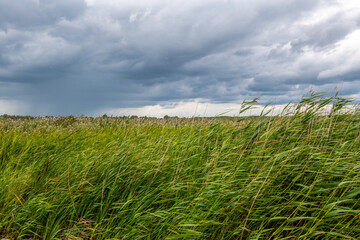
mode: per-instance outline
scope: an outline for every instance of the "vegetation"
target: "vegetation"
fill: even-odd
[[[348,106],[349,100],[336,96],[327,98],[320,94],[313,93],[295,105],[288,105],[279,116],[267,117],[269,112],[265,109],[261,116],[249,118],[202,118],[190,119],[176,118],[156,119],[152,118],[74,117],[0,118],[0,235],[16,238],[45,239],[307,239],[360,239],[360,113],[354,105]],[[245,103],[241,111],[247,110],[254,102]],[[331,104],[331,109],[324,111]]]

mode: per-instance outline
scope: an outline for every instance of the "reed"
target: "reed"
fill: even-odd
[[[227,118],[200,118],[194,119],[174,118],[158,119],[150,118],[80,117],[0,118],[0,234],[11,238],[50,239],[360,239],[360,113],[355,105],[349,105],[349,100],[337,96],[329,97],[316,93],[312,93],[297,104],[288,106],[279,116],[269,116],[266,108],[259,117]],[[244,110],[255,102],[244,103]]]

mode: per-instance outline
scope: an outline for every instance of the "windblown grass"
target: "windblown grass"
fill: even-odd
[[[0,118],[0,235],[18,238],[49,239],[310,239],[360,239],[360,112],[354,108],[345,110],[348,100],[337,97],[326,98],[319,94],[313,94],[296,105],[287,108],[280,116],[266,117],[266,109],[261,116],[256,118],[194,119],[95,118],[82,117],[44,118]],[[325,114],[321,108],[330,104],[334,107]],[[244,104],[244,110],[252,104]]]

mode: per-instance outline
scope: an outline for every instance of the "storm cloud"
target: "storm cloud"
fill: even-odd
[[[0,0],[0,109],[2,113],[42,115],[92,115],[107,112],[116,113],[115,109],[135,109],[147,106],[157,106],[199,101],[215,104],[235,104],[258,96],[264,104],[271,101],[280,104],[297,99],[312,87],[320,91],[331,91],[336,86],[341,89],[344,96],[360,99],[360,1],[330,0],[275,0],[271,1],[259,0],[248,1],[226,0],[162,1],[66,0]]]

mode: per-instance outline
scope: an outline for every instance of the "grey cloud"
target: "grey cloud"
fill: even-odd
[[[30,32],[23,32],[16,30],[11,30],[6,32],[0,33],[3,37],[0,41],[0,58],[5,64],[0,64],[0,81],[21,82],[26,82],[35,83],[45,81],[50,81],[65,77],[73,71],[78,71],[79,69],[76,70],[76,62],[81,58],[81,54],[79,55],[79,48],[71,45],[59,38],[53,38],[46,33]],[[1,74],[2,69],[7,74]]]
[[[14,27],[26,30],[36,30],[42,27],[48,26],[53,24],[61,18],[72,19],[80,15],[84,12],[86,5],[83,0],[2,0],[0,3],[0,26],[5,29]]]
[[[325,83],[323,82],[330,83],[334,83],[341,82],[339,83],[346,82],[352,82],[359,81],[360,79],[360,69],[358,69],[339,76],[331,77],[327,78],[322,81],[318,81],[320,86],[321,85]]]
[[[249,85],[248,84],[247,90],[257,93],[267,94],[265,95],[283,94],[290,90],[291,86],[283,84],[282,82],[276,79],[270,78],[266,78],[264,79],[255,79],[254,83]]]
[[[356,22],[346,19],[346,13],[341,13],[343,14],[338,14],[330,19],[324,22],[319,23],[314,26],[308,26],[303,28],[300,33],[300,37],[291,42],[291,45],[295,51],[295,49],[300,49],[306,46],[321,48],[327,47],[328,45],[333,44],[344,38],[348,34],[355,30],[357,26]]]
[[[358,16],[347,16],[346,10],[340,10],[333,16],[311,25],[302,25],[299,21],[314,14],[321,8],[335,3],[327,1],[281,1],[206,1],[200,0],[188,2],[178,1],[165,2],[156,0],[135,2],[121,1],[99,1],[92,6],[87,6],[84,1],[38,1],[25,0],[22,5],[17,1],[0,1],[0,56],[0,84],[13,83],[22,86],[2,93],[2,97],[11,97],[37,105],[34,114],[89,114],[101,108],[134,107],[168,101],[178,101],[197,98],[208,99],[213,102],[237,102],[244,98],[261,97],[265,101],[275,97],[284,102],[310,85],[322,86],[341,81],[355,82],[360,74],[355,70],[350,70],[333,77],[318,78],[319,74],[335,64],[335,59],[331,63],[324,57],[319,61],[312,55],[326,56],[347,36],[358,29]]]
[[[250,49],[249,49],[243,48],[245,49],[240,49],[235,52],[234,54],[238,56],[247,56],[253,53],[254,52]]]

